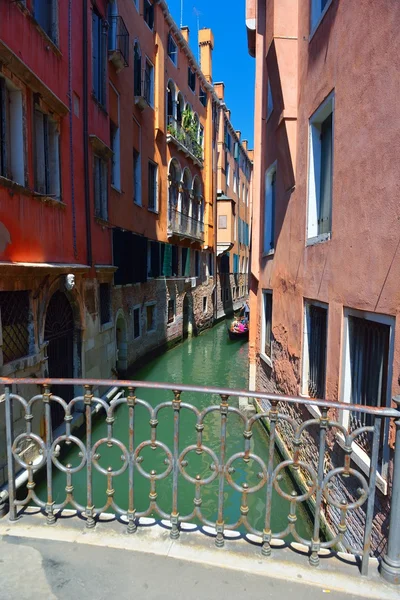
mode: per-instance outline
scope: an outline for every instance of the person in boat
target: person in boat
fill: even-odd
[[[246,299],[243,306],[242,311],[243,309],[243,315],[246,320],[246,324],[247,323],[249,322],[250,310],[249,303],[248,299]]]

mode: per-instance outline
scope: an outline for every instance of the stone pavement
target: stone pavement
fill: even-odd
[[[261,557],[259,547],[242,540],[228,540],[225,549],[215,549],[212,537],[196,532],[184,532],[178,541],[170,540],[168,530],[160,526],[140,527],[135,535],[124,534],[124,527],[120,522],[99,523],[94,530],[85,530],[83,522],[77,518],[60,519],[55,526],[46,526],[43,515],[29,515],[12,524],[6,518],[0,520],[0,600],[30,600],[36,598],[43,600],[126,600],[130,599],[163,600],[241,600],[246,596],[253,600],[294,598],[298,600],[359,600],[367,598],[394,600],[400,597],[399,589],[383,583],[376,573],[376,565],[372,560],[372,575],[367,579],[361,578],[355,566],[346,564],[336,558],[324,559],[318,569],[309,567],[305,556],[300,552],[284,549],[275,550],[270,558]]]

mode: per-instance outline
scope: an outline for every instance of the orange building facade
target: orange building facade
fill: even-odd
[[[395,64],[400,42],[395,20],[399,9],[380,1],[357,10],[353,4],[330,0],[325,2],[288,0],[248,0],[246,19],[250,54],[256,58],[256,81],[252,250],[250,293],[251,324],[250,333],[250,380],[252,389],[366,405],[391,406],[392,396],[399,393],[400,344],[396,324],[399,310],[398,281],[400,270],[397,249],[399,233],[397,173],[392,164],[399,145],[388,117],[398,100],[398,76]],[[381,542],[388,510],[387,498],[392,484],[393,432],[386,427],[382,432],[371,548],[377,556],[384,551]],[[348,514],[346,543],[359,543],[358,534],[365,519],[365,506]],[[368,474],[371,447],[366,439],[353,444],[352,463]],[[326,463],[327,469],[344,463],[341,436],[335,436]],[[301,458],[312,465],[318,453],[318,440],[311,437],[301,448]],[[339,497],[358,498],[357,486],[336,481],[334,493]],[[341,425],[352,431],[364,423],[355,413],[339,416]],[[325,507],[326,525],[337,533],[340,516],[330,505]],[[306,419],[319,414],[299,409],[291,414],[296,419]],[[282,432],[281,442],[293,451],[289,437]]]

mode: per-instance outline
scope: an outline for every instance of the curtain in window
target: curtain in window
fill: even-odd
[[[332,191],[332,156],[333,152],[332,135],[332,112],[321,125],[321,168],[319,213],[318,218],[318,234],[329,233],[331,230],[331,213]]]

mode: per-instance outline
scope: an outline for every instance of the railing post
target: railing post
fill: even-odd
[[[382,578],[391,583],[400,585],[400,492],[400,417],[395,422],[396,431],[395,444],[395,450],[393,472],[393,480],[392,495],[390,505],[390,510],[389,531],[387,549],[386,553],[383,558],[380,571]],[[400,396],[395,396],[394,401],[400,409]]]
[[[17,511],[15,503],[15,471],[14,458],[12,449],[14,433],[13,428],[13,410],[10,387],[7,385],[5,388],[5,406],[6,428],[7,459],[8,475],[9,510],[9,518],[12,522],[17,519]]]

